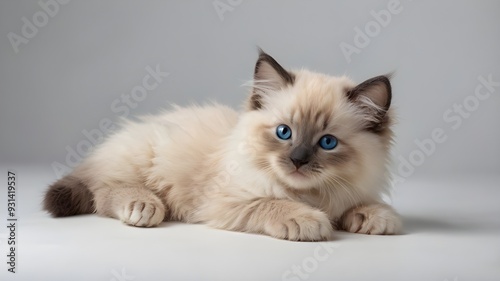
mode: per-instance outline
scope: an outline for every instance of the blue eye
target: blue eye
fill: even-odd
[[[319,144],[323,149],[327,150],[331,150],[335,148],[337,146],[338,142],[337,138],[331,135],[325,135],[319,140]]]
[[[287,125],[281,124],[276,129],[276,134],[278,137],[279,138],[283,140],[287,140],[290,139],[291,135],[292,135],[292,131],[291,130]]]

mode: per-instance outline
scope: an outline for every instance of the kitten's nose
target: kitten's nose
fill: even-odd
[[[304,146],[299,146],[293,150],[290,156],[290,159],[297,169],[306,164],[309,163],[310,159],[312,155],[312,150]]]
[[[290,159],[297,169],[298,169],[302,166],[308,163],[309,161],[310,160],[298,159],[294,158],[290,158]]]

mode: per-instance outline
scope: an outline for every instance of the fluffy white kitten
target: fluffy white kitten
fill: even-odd
[[[336,229],[369,234],[396,234],[402,229],[400,219],[393,209],[382,202],[381,197],[388,185],[387,163],[392,136],[390,127],[392,122],[390,81],[386,76],[378,76],[357,85],[345,77],[333,77],[304,70],[287,72],[272,57],[261,51],[255,69],[253,90],[242,113],[222,105],[179,107],[162,115],[144,118],[140,123],[130,122],[103,143],[71,173],[50,186],[44,200],[44,208],[56,217],[90,213],[117,218],[129,225],[149,227],[155,226],[166,220],[174,220],[192,223],[205,223],[216,228],[264,234],[283,239],[309,241],[330,239]]]

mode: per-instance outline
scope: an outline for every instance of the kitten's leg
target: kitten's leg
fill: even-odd
[[[207,215],[209,215],[208,224],[214,227],[230,230],[251,232],[256,233],[263,233],[276,238],[292,240],[309,241],[314,241],[327,240],[331,238],[333,233],[332,223],[324,212],[309,206],[303,203],[280,199],[259,198],[251,201],[244,201],[232,200],[211,202]]]
[[[340,223],[339,224],[344,230],[355,233],[372,234],[397,234],[401,232],[402,223],[400,217],[393,208],[385,204],[380,204],[372,204],[355,207],[348,210],[344,213],[340,219]]]
[[[102,186],[94,189],[94,200],[96,211],[98,214],[119,219],[123,222],[129,225],[143,227],[150,227],[158,225],[164,220],[166,207],[157,195],[147,189],[140,187],[106,186]]]

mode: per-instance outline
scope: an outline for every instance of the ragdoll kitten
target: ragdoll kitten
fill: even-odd
[[[92,213],[117,218],[129,225],[147,227],[155,226],[166,220],[176,220],[191,223],[205,223],[215,228],[264,234],[281,239],[311,241],[330,239],[335,229],[368,234],[394,234],[400,231],[401,221],[394,209],[382,202],[381,197],[388,185],[387,164],[392,135],[390,128],[393,116],[389,108],[391,101],[391,86],[387,77],[379,76],[356,85],[346,77],[332,77],[304,70],[286,71],[269,55],[261,51],[255,67],[253,90],[243,111],[239,113],[223,105],[179,107],[162,115],[145,117],[140,123],[129,122],[119,131],[111,136],[101,145],[70,174],[51,185],[45,196],[44,207],[55,217]]]

